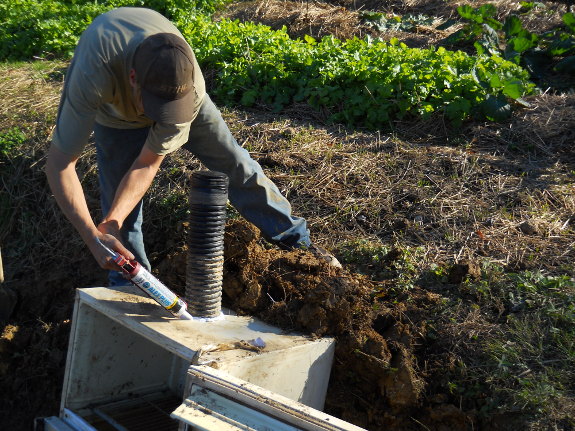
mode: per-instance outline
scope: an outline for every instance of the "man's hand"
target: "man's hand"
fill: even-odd
[[[108,221],[104,221],[99,224],[97,228],[100,233],[110,235],[116,238],[117,239],[121,239],[120,227],[118,222],[115,220],[112,220]]]
[[[112,260],[112,256],[110,254],[98,241],[98,240],[108,248],[120,254],[129,260],[135,259],[135,256],[113,235],[105,233],[100,233],[99,236],[94,237],[92,241],[87,244],[91,252],[101,268],[108,270],[121,271],[123,270]],[[98,228],[101,232],[102,223]]]
[[[98,238],[100,242],[112,250],[120,254],[129,260],[135,259],[134,255],[120,242],[121,236],[120,229],[118,223],[114,221],[109,221],[100,223],[97,228],[101,234]],[[114,263],[109,253],[96,241],[97,246],[95,252],[91,250],[100,266],[105,269],[121,271],[121,269],[116,263]]]

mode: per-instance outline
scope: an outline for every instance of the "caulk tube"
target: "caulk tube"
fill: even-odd
[[[192,320],[192,316],[187,311],[187,304],[147,270],[137,261],[126,261],[121,255],[118,263],[129,277],[131,282],[147,293],[151,297],[163,307],[175,316],[184,319]]]
[[[187,311],[187,304],[149,272],[136,261],[128,261],[125,257],[106,246],[96,236],[96,241],[110,254],[113,260],[129,278],[131,282],[145,292],[163,307],[175,316],[183,319],[192,320],[193,318]]]
[[[130,261],[120,254],[109,248],[96,237],[96,241],[111,255],[114,261],[130,279],[130,281],[141,289],[154,299],[159,304],[175,316],[181,319],[193,320],[193,318],[187,310],[189,306],[173,292],[169,289],[138,262],[134,260]]]

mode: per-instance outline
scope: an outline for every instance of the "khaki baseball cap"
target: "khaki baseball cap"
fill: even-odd
[[[166,124],[177,124],[192,121],[195,115],[197,94],[194,88],[194,70],[195,60],[193,52],[187,42],[176,34],[166,33],[160,33],[149,36],[142,41],[135,52],[133,63],[137,82],[140,86],[143,106],[145,115],[154,121]]]

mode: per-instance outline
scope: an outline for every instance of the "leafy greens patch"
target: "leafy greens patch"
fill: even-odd
[[[111,0],[99,2],[88,0],[56,1],[14,0],[0,3],[0,59],[25,59],[54,57],[69,58],[81,33],[97,15],[118,6],[139,6],[153,8],[174,21],[191,44],[203,69],[214,69],[217,73],[214,92],[220,102],[248,106],[264,104],[278,111],[296,103],[306,103],[325,114],[330,121],[372,129],[386,128],[394,121],[439,113],[456,124],[472,116],[497,120],[507,118],[511,114],[510,99],[518,99],[534,91],[534,85],[528,81],[528,73],[517,64],[484,52],[474,56],[441,48],[420,49],[410,48],[396,40],[388,42],[366,38],[342,41],[330,36],[318,41],[308,35],[303,39],[290,39],[285,30],[275,31],[264,25],[225,20],[213,22],[209,15],[223,0]],[[517,31],[510,22],[510,33]]]

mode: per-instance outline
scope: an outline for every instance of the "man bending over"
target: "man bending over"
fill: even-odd
[[[137,260],[149,270],[150,265],[145,252],[142,231],[142,199],[152,182],[165,155],[182,148],[190,151],[209,169],[227,174],[229,178],[229,201],[242,215],[260,229],[265,238],[285,248],[301,248],[308,249],[334,266],[341,267],[336,258],[311,242],[305,219],[292,215],[290,204],[263,172],[260,166],[233,138],[219,111],[206,93],[204,78],[191,48],[174,25],[159,13],[144,8],[120,8],[98,16],[82,35],[67,73],[47,162],[46,172],[51,189],[61,209],[79,233],[102,268],[110,270],[110,285],[125,283],[107,252],[98,244],[98,240],[128,258]],[[75,166],[93,130],[95,138],[103,219],[97,226],[92,221]]]

